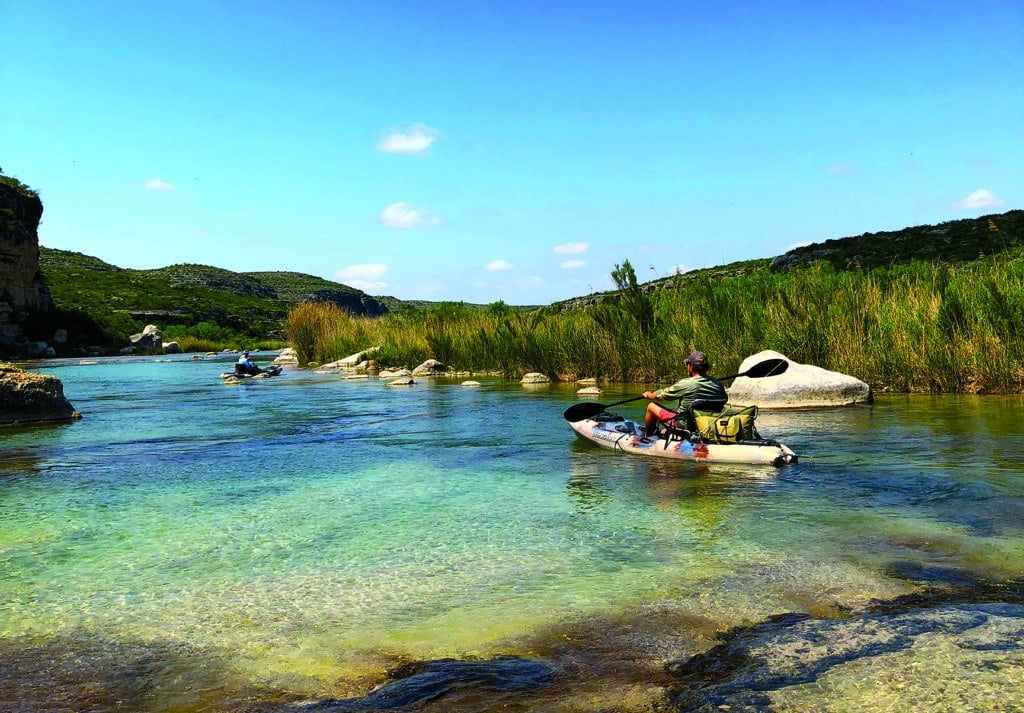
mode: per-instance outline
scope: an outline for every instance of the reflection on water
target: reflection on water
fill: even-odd
[[[712,645],[714,633],[790,611],[832,617],[931,585],[910,574],[953,569],[991,582],[1019,578],[1024,564],[1020,397],[882,397],[873,406],[829,411],[761,412],[758,430],[791,446],[802,459],[788,468],[696,464],[626,456],[576,441],[561,414],[576,397],[566,384],[533,389],[495,380],[464,390],[457,381],[425,379],[409,390],[293,370],[271,379],[228,387],[217,378],[225,363],[139,360],[49,366],[85,418],[73,424],[3,431],[0,470],[0,672],[0,701],[19,700],[24,711],[52,709],[55,694],[79,709],[111,710],[118,699],[134,710],[220,710],[242,699],[273,703],[304,697],[349,698],[364,695],[393,666],[410,660],[511,655],[548,657],[567,673],[544,689],[504,700],[541,701],[548,710],[570,710],[584,700],[627,710],[651,704],[671,682],[655,673],[663,660],[685,658]],[[459,694],[465,710],[487,710],[468,691]]]

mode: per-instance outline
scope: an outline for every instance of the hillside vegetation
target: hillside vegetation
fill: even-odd
[[[778,257],[736,262],[654,280],[643,284],[642,289],[648,292],[660,289],[674,289],[692,280],[717,279],[747,275],[762,270],[783,272],[827,262],[836,271],[860,271],[921,261],[955,264],[1002,253],[1024,245],[1024,209],[1004,213],[946,222],[935,225],[912,226],[896,231],[886,231],[828,240],[795,248]],[[589,305],[616,295],[618,291],[591,294],[556,303],[553,306],[570,308]]]
[[[146,324],[157,324],[168,338],[191,337],[228,346],[284,339],[283,325],[289,310],[301,302],[325,301],[358,315],[382,315],[389,310],[382,302],[356,289],[310,275],[288,272],[238,273],[212,266],[184,264],[149,270],[126,269],[80,253],[40,247],[40,272],[52,295],[55,311],[38,317],[34,327],[42,334],[52,333],[52,328],[68,328],[72,343],[100,345],[112,349],[123,346],[127,337],[142,330]]]

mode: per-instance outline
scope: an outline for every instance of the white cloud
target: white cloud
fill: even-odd
[[[421,123],[416,123],[403,130],[392,130],[380,138],[377,144],[377,149],[384,153],[416,154],[427,150],[440,136],[440,132]]]
[[[379,215],[380,223],[386,227],[400,229],[414,229],[431,227],[438,222],[437,217],[427,211],[417,208],[406,202],[397,202],[386,207]]]
[[[502,259],[496,259],[489,262],[485,267],[486,270],[492,271],[512,269],[513,265],[509,261]]]
[[[959,209],[966,210],[1001,206],[1004,201],[986,189],[978,189],[965,198],[954,203],[954,207]]]
[[[557,254],[580,254],[585,252],[590,248],[589,244],[580,242],[571,242],[557,245],[553,248],[553,252]]]
[[[562,269],[576,269],[585,266],[586,262],[583,260],[577,259],[570,259],[559,264]]]
[[[152,178],[143,182],[143,186],[145,190],[167,192],[173,191],[176,188],[171,184],[159,178]]]
[[[388,283],[380,279],[387,273],[387,266],[380,263],[348,266],[334,273],[334,279],[356,289],[372,294],[379,294],[388,287]]]

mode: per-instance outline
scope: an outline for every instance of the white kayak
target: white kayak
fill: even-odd
[[[279,375],[282,371],[283,367],[279,365],[272,365],[265,370],[261,370],[255,374],[246,373],[237,370],[220,374],[220,378],[224,380],[231,380],[238,381],[250,379],[268,378]]]
[[[765,464],[779,467],[797,462],[798,456],[787,446],[772,440],[763,439],[730,443],[706,443],[697,438],[683,438],[676,436],[664,436],[644,437],[642,425],[605,412],[591,418],[568,422],[571,427],[579,437],[600,446],[625,453],[671,459],[718,463]]]

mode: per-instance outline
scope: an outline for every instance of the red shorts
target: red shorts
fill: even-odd
[[[663,407],[653,402],[650,405],[658,417],[660,423],[665,423],[670,426],[675,426],[675,419],[679,414],[675,411]]]

